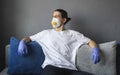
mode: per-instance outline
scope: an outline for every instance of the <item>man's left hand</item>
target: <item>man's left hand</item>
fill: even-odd
[[[99,48],[95,47],[93,50],[92,57],[93,62],[94,60],[94,64],[98,64],[96,63],[100,62],[100,53]]]

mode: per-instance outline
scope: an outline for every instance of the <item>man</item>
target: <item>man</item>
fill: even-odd
[[[73,30],[69,30],[65,29],[65,25],[70,19],[66,11],[62,9],[56,9],[53,13],[52,17],[53,17],[51,24],[52,24],[53,28],[53,29],[44,30],[36,34],[29,37],[26,37],[20,41],[18,49],[18,53],[21,54],[25,54],[23,53],[27,52],[27,48],[26,43],[30,42],[31,41],[35,41],[39,43],[42,47],[43,51],[45,55],[45,60],[42,66],[44,69],[44,71],[42,75],[91,75],[91,74],[83,72],[77,70],[75,63],[75,59],[76,53],[79,47],[84,44],[89,44],[90,47],[93,48],[92,59],[96,65],[100,61],[100,57],[99,50],[95,42],[87,37],[86,37],[82,34],[78,32]]]

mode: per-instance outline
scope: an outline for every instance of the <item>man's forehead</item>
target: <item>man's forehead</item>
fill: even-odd
[[[61,13],[57,11],[56,10],[53,14],[53,16],[61,16]]]

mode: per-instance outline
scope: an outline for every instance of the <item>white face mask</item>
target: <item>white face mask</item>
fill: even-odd
[[[54,29],[55,28],[56,28],[60,26],[60,22],[57,18],[53,18],[51,23]]]

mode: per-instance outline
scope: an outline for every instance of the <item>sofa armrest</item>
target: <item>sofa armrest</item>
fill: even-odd
[[[76,64],[78,69],[84,71],[95,74],[96,75],[116,75],[116,50],[117,42],[115,41],[110,41],[112,42],[108,42],[99,44],[100,51],[101,55],[101,61],[99,63],[95,64],[93,62],[91,58],[92,50],[93,52],[92,48],[91,48],[87,45],[83,45],[80,49],[79,47],[79,51],[77,53],[77,58],[76,62],[77,60]]]
[[[7,68],[8,65],[8,61],[10,49],[10,45],[9,44],[5,46],[5,62]]]

